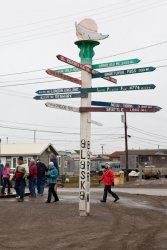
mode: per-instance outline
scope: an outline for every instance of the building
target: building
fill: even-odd
[[[167,149],[145,149],[141,150],[128,150],[128,169],[133,170],[138,169],[139,165],[143,166],[141,167],[153,165],[154,166],[162,169],[167,167]],[[120,153],[120,160],[121,168],[124,169],[125,169],[125,162],[126,164],[125,157],[125,151],[122,151],[122,153]]]
[[[0,158],[2,163],[4,164],[8,161],[11,167],[11,168],[15,168],[17,163],[18,158],[19,156],[23,156],[25,162],[28,163],[28,161],[32,158],[36,160],[38,158],[47,165],[48,165],[49,158],[49,154],[52,153],[53,153],[56,155],[58,155],[58,153],[52,144],[1,144],[0,147]]]

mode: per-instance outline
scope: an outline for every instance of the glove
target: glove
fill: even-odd
[[[102,180],[99,180],[99,185],[101,181]]]
[[[114,182],[113,181],[112,186],[115,186]]]

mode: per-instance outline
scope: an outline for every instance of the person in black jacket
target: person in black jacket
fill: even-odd
[[[55,166],[58,172],[58,177],[60,173],[60,172],[58,164],[58,161],[57,156],[52,153],[49,155],[49,159],[51,163],[52,161],[54,164],[54,168]]]
[[[48,169],[47,168],[45,164],[38,159],[36,164],[37,168],[37,188],[38,194],[42,196],[44,192],[45,182],[45,177],[46,179],[45,175]]]

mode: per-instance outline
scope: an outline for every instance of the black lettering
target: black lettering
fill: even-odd
[[[91,170],[90,169],[90,161],[87,161],[87,171]]]
[[[81,169],[86,169],[85,165],[85,161],[81,161],[80,164]]]
[[[82,155],[80,155],[81,159],[87,159],[81,154],[83,154],[83,150],[82,149],[80,154]]]
[[[80,191],[80,200],[84,200],[85,198],[85,192],[84,191]]]
[[[90,141],[88,141],[87,144],[87,148],[89,151],[90,147]]]
[[[81,148],[86,148],[86,142],[83,138],[81,141]]]
[[[85,179],[85,171],[81,171],[81,178],[82,180]]]
[[[81,181],[81,189],[85,190],[85,181]]]

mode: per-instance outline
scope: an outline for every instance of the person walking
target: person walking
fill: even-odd
[[[56,190],[55,192],[55,186],[57,182],[58,172],[56,167],[55,167],[53,162],[49,162],[48,169],[48,171],[46,175],[47,179],[47,182],[49,186],[48,191],[48,197],[46,203],[50,203],[51,201],[52,195],[53,193],[54,198],[54,202],[60,201],[59,200]]]
[[[38,159],[36,164],[37,168],[37,188],[38,194],[42,196],[44,192],[45,182],[45,175],[48,169],[47,168],[45,164]]]
[[[103,200],[102,198],[101,202],[106,202],[107,200],[107,193],[109,193],[115,198],[114,202],[118,201],[119,199],[118,195],[112,191],[111,190],[111,186],[114,186],[114,175],[113,171],[109,168],[109,163],[106,163],[105,166],[104,171],[99,181],[99,185],[102,180],[103,180],[105,187],[104,185],[104,189]]]
[[[8,194],[11,194],[10,190],[11,186],[10,177],[10,167],[9,163],[6,163],[2,173],[3,182],[3,186],[1,192],[2,195],[6,194],[5,193],[5,189],[7,185],[8,190]]]
[[[29,176],[28,180],[29,178],[29,183],[30,197],[32,197],[32,198],[36,197],[36,191],[35,191],[37,180],[37,167],[35,163],[35,160],[33,159],[31,159],[29,163]]]
[[[15,174],[15,188],[17,196],[19,202],[23,202],[24,200],[25,186],[26,184],[25,179],[29,174],[29,169],[27,164],[24,164],[24,161],[22,156],[19,156],[18,159],[18,163],[16,167]]]

